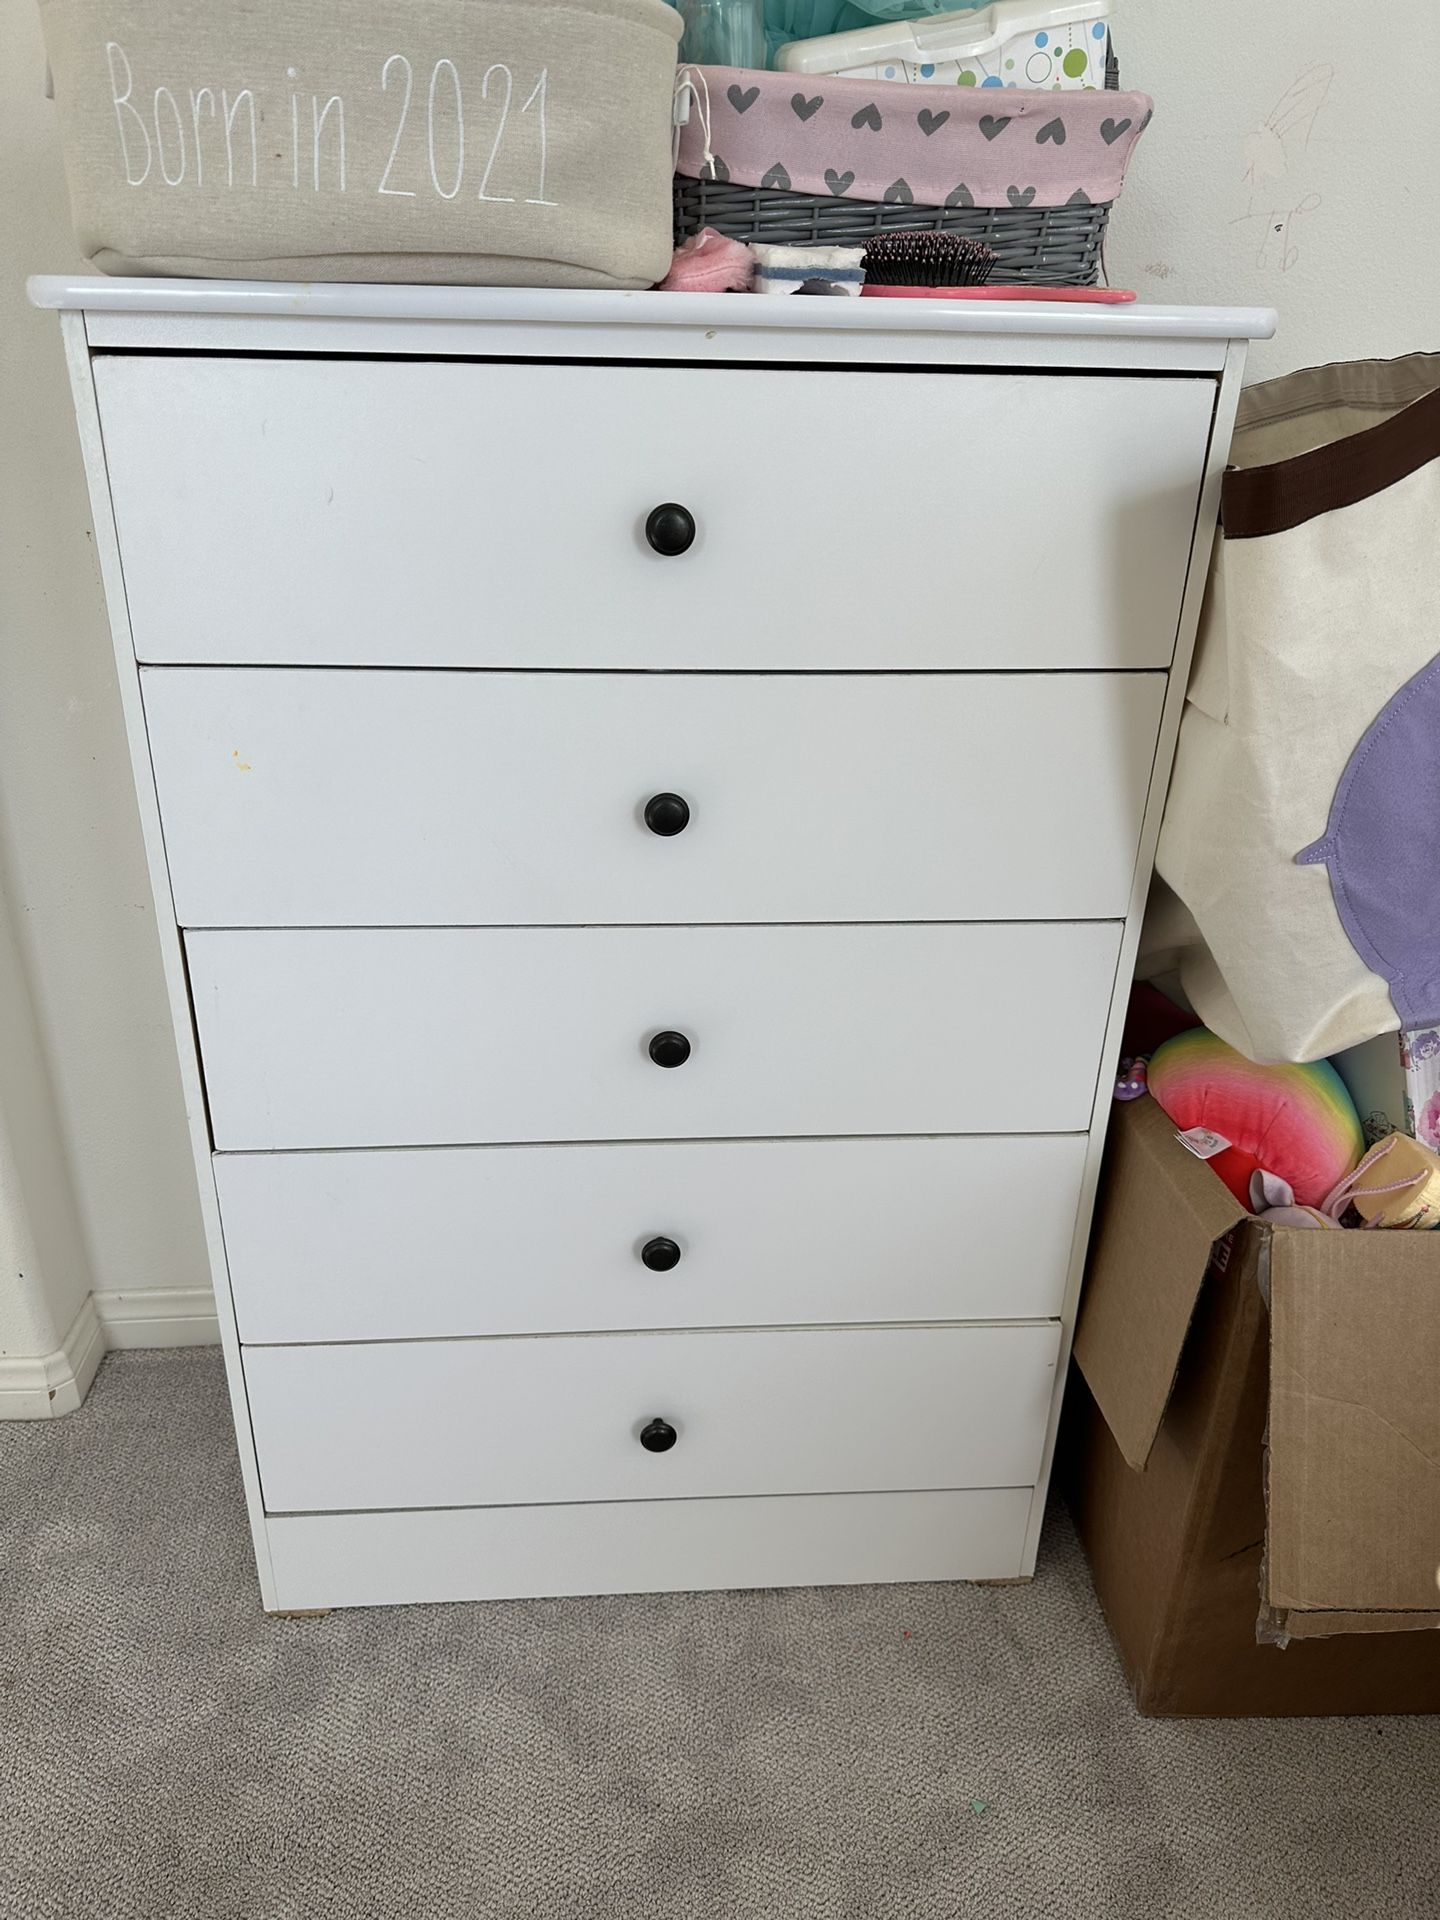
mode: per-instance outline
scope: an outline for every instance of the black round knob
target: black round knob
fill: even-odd
[[[676,557],[687,551],[694,542],[696,535],[696,523],[692,514],[680,504],[671,502],[656,506],[648,516],[645,528],[647,542],[656,553],[666,557]]]
[[[667,1451],[675,1445],[678,1436],[675,1428],[665,1420],[657,1417],[649,1421],[642,1429],[639,1436],[641,1445],[648,1451],[657,1453]]]
[[[666,1237],[656,1237],[647,1242],[641,1250],[640,1257],[647,1269],[656,1272],[669,1272],[677,1266],[682,1256],[681,1250],[677,1243]]]
[[[682,832],[689,823],[691,811],[688,802],[678,794],[667,792],[653,795],[644,808],[644,822],[651,832],[662,837],[672,837]]]
[[[667,1030],[653,1035],[648,1046],[649,1056],[654,1063],[663,1068],[677,1068],[687,1062],[691,1052],[691,1043],[683,1033]]]

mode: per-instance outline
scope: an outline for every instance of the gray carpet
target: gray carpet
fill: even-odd
[[[291,1623],[262,1616],[253,1582],[218,1354],[200,1350],[112,1356],[81,1412],[54,1423],[0,1427],[0,1915],[28,1920],[420,1920],[1030,1920],[1432,1918],[1437,1910],[1437,1727],[1427,1720],[1147,1724],[1133,1713],[1064,1515],[1052,1519],[1037,1581],[1028,1588],[921,1587],[560,1601],[351,1613]]]

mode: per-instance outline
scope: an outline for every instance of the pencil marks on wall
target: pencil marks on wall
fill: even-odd
[[[1253,190],[1287,177],[1297,156],[1307,151],[1317,118],[1327,98],[1334,76],[1333,66],[1319,63],[1303,71],[1279,99],[1261,126],[1245,136],[1242,142],[1245,184]]]
[[[1285,274],[1299,261],[1303,222],[1320,209],[1324,201],[1315,181],[1317,163],[1310,151],[1316,124],[1329,96],[1336,72],[1329,63],[1318,63],[1303,70],[1277,100],[1263,121],[1241,139],[1242,186],[1247,206],[1232,224],[1251,230],[1256,248],[1256,267]]]

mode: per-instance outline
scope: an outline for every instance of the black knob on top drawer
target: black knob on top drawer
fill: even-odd
[[[671,1238],[660,1236],[650,1240],[641,1248],[640,1258],[647,1269],[656,1272],[669,1272],[678,1265],[682,1256],[681,1248]]]
[[[678,1437],[676,1429],[663,1418],[652,1418],[642,1429],[639,1436],[641,1445],[648,1451],[657,1453],[667,1451],[675,1445]]]
[[[646,540],[656,553],[666,557],[676,557],[686,552],[694,542],[696,535],[696,523],[692,514],[682,505],[671,502],[656,506],[649,514],[645,527]]]
[[[655,1034],[648,1043],[649,1056],[654,1063],[663,1068],[677,1068],[687,1062],[691,1052],[691,1043],[684,1034],[676,1031],[666,1030]]]
[[[647,803],[644,810],[645,824],[652,833],[662,837],[672,837],[684,831],[690,820],[691,812],[688,802],[678,794],[666,792],[654,795]]]

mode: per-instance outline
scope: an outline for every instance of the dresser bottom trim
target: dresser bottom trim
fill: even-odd
[[[309,1611],[344,1607],[644,1592],[1011,1578],[1021,1575],[1032,1488],[710,1499],[276,1516],[266,1522],[275,1583],[274,1611]]]

